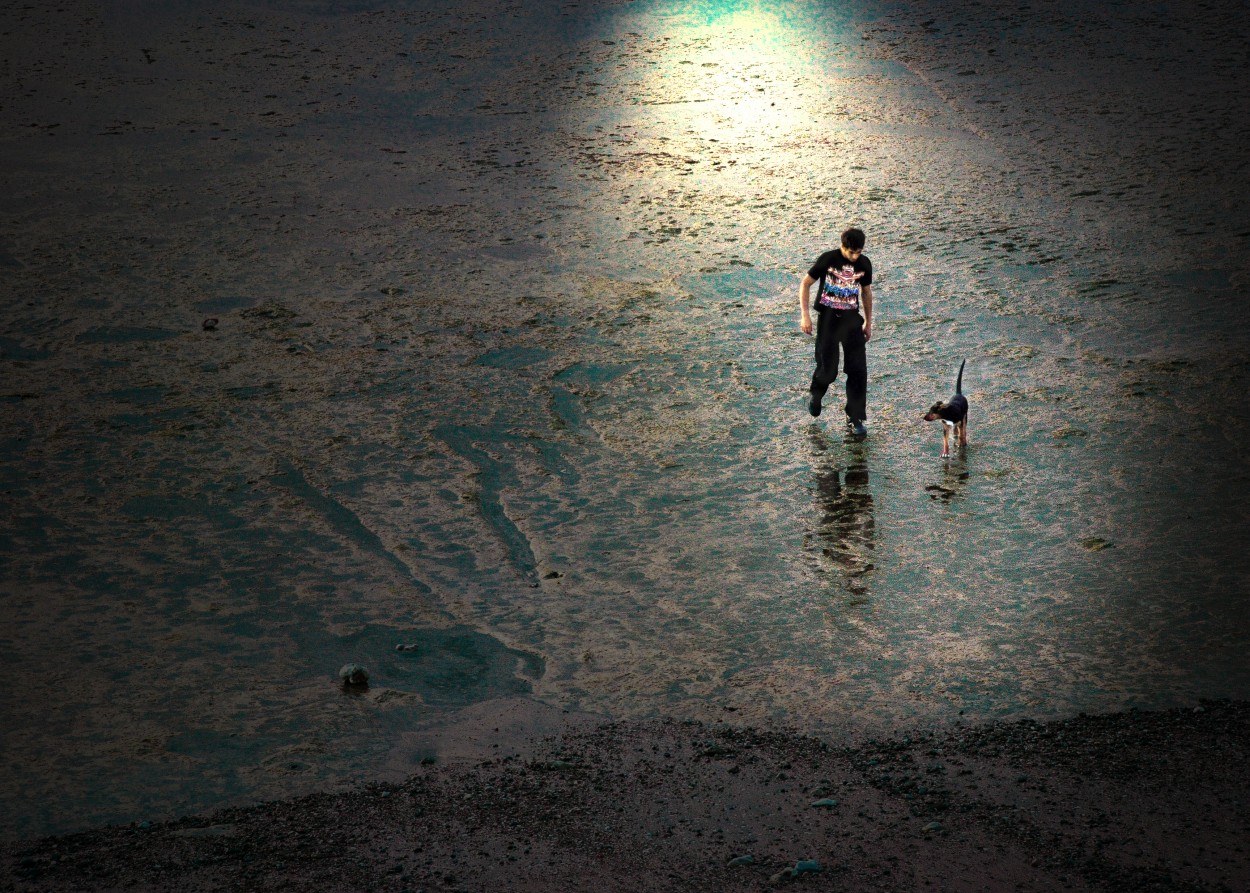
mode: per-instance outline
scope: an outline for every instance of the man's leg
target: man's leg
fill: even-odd
[[[821,409],[821,402],[828,389],[837,376],[839,356],[839,350],[835,314],[827,312],[818,312],[815,351],[816,368],[810,385],[811,397],[809,409],[812,415],[818,415]]]
[[[848,419],[852,422],[860,422],[867,419],[866,405],[867,381],[866,347],[862,331],[863,319],[858,313],[845,313],[838,333],[844,352],[844,370],[846,374],[846,390],[847,398],[845,409]]]

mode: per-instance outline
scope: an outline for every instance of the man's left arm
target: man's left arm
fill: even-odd
[[[863,329],[864,339],[866,343],[871,340],[873,303],[873,293],[871,285],[863,285],[861,288],[861,296],[862,312],[864,319]]]

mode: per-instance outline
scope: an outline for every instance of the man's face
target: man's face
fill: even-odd
[[[846,259],[853,262],[859,258],[862,253],[862,248],[858,249],[849,248],[845,245],[841,245],[841,252]]]

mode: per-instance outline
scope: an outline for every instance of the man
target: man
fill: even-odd
[[[800,287],[801,329],[806,334],[812,334],[813,324],[809,309],[811,285],[819,283],[816,311],[819,315],[816,338],[816,367],[810,386],[809,412],[816,417],[822,412],[822,400],[838,373],[839,345],[845,358],[846,396],[845,413],[855,435],[865,437],[867,379],[866,344],[871,338],[873,301],[871,261],[863,253],[865,234],[859,228],[849,228],[842,234],[840,248],[822,253],[802,279]]]

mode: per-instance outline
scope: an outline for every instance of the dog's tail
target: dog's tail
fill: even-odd
[[[962,395],[962,376],[966,360],[961,361],[961,365],[957,378],[955,394]]]

